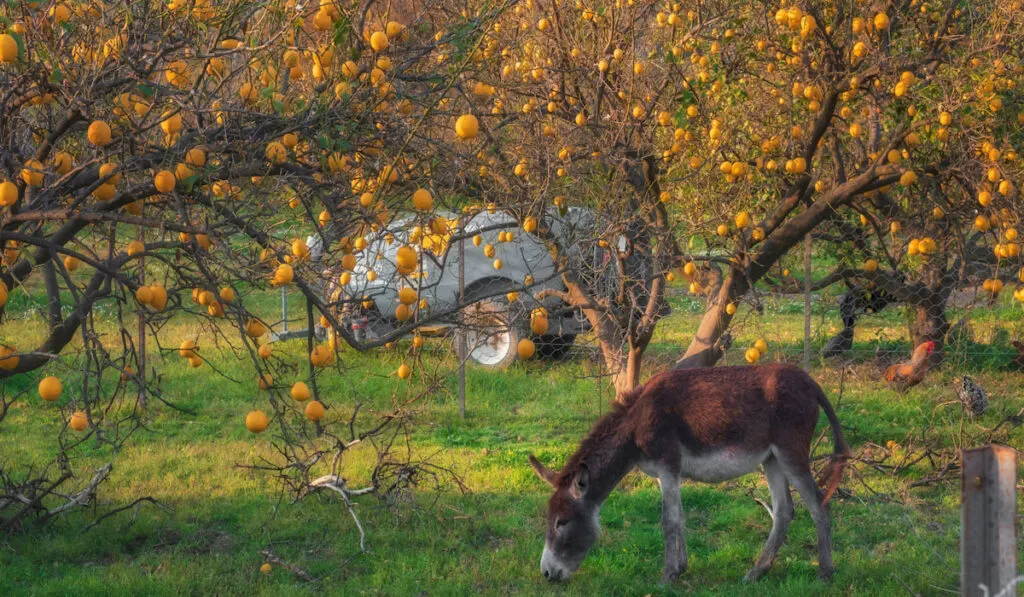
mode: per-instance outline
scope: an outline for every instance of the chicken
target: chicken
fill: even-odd
[[[1015,340],[1010,343],[1017,352],[1016,356],[1011,361],[1012,366],[1019,370],[1024,370],[1024,344],[1020,341]]]
[[[824,350],[824,356],[828,358],[841,356],[851,350],[853,344],[854,330],[852,327],[844,327],[841,331],[829,340]]]
[[[883,378],[895,389],[901,394],[911,387],[918,385],[923,379],[928,370],[930,357],[935,348],[935,343],[930,341],[921,344],[916,347],[910,361],[893,365],[887,368],[883,374]]]
[[[960,401],[964,406],[965,410],[972,416],[980,415],[988,408],[989,402],[987,394],[983,388],[974,380],[970,377],[966,375],[955,380],[955,390]]]

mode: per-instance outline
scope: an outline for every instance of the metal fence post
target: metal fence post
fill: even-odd
[[[811,279],[812,275],[812,239],[810,234],[805,236],[804,259],[804,338],[803,367],[806,371],[810,371],[811,349],[811,295],[812,283]]]
[[[975,597],[995,595],[1008,586],[1016,576],[1016,542],[1015,529],[1016,507],[1016,452],[1009,447],[991,445],[962,451],[962,462],[961,597]],[[1017,592],[1011,587],[1002,597],[1013,597]]]
[[[288,327],[287,323],[288,319],[288,313],[287,296],[285,288],[282,285],[281,292],[281,300],[282,322],[282,330],[280,335],[283,337],[288,333]]]
[[[144,410],[147,406],[146,380],[146,318],[145,311],[142,305],[139,305],[138,316],[138,334],[137,361],[139,381],[138,390],[138,399],[140,408]],[[145,258],[145,253],[143,252],[138,261],[140,270],[139,281],[140,285],[144,285],[146,281]],[[143,226],[139,224],[138,231],[138,240],[144,243],[145,239],[145,231]]]
[[[458,383],[458,400],[460,417],[465,418],[466,414],[466,393],[465,372],[466,350],[465,323],[463,311],[465,306],[465,254],[464,239],[465,225],[460,225],[459,238],[459,292],[458,296],[459,306],[458,318],[459,324],[457,332]]]

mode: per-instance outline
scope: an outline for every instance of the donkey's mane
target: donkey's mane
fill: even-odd
[[[625,395],[621,401],[612,402],[610,411],[599,419],[581,442],[578,448],[560,472],[556,484],[560,484],[563,479],[572,478],[584,463],[592,469],[598,469],[606,465],[620,443],[625,440],[628,432],[622,425],[623,420],[642,393],[644,386],[638,386]]]

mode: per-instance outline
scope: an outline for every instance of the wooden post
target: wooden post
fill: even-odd
[[[458,299],[460,307],[458,317],[459,325],[457,331],[458,386],[458,399],[460,418],[466,418],[466,396],[465,363],[467,356],[464,313],[465,303],[465,255],[464,238],[465,226],[461,225],[459,232],[459,289]]]
[[[1016,542],[1015,529],[1016,507],[1016,452],[1009,447],[991,445],[962,451],[961,597],[994,596],[1009,585],[1016,576]],[[1017,593],[1012,587],[1000,597],[1013,597]]]

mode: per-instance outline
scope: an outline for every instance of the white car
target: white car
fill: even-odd
[[[413,319],[423,331],[440,332],[460,323],[466,331],[468,356],[478,364],[504,368],[516,359],[519,339],[532,338],[540,355],[558,359],[568,353],[577,335],[589,328],[584,316],[552,295],[539,302],[534,297],[544,289],[565,290],[548,249],[540,239],[524,231],[514,216],[498,211],[491,213],[485,210],[470,218],[459,231],[457,215],[408,216],[366,237],[366,247],[356,253],[355,267],[346,275],[332,276],[333,287],[327,289],[332,300],[345,300],[342,322],[351,326],[358,342],[377,340],[407,322],[398,322],[395,311],[400,307],[399,290],[408,286],[416,291],[417,303],[412,305]],[[562,251],[575,252],[575,257],[590,260],[597,255],[583,255],[587,240],[592,239],[595,220],[591,211],[571,207],[563,214],[553,211],[545,215],[545,224]],[[417,269],[403,276],[397,266],[399,248],[408,246],[416,250]],[[538,337],[530,331],[530,312],[542,306],[548,313],[548,330]],[[465,254],[462,285],[466,304],[459,321],[460,271],[460,252]],[[318,239],[309,239],[312,258],[317,259],[321,249]],[[511,235],[511,240],[499,241],[499,236]]]

